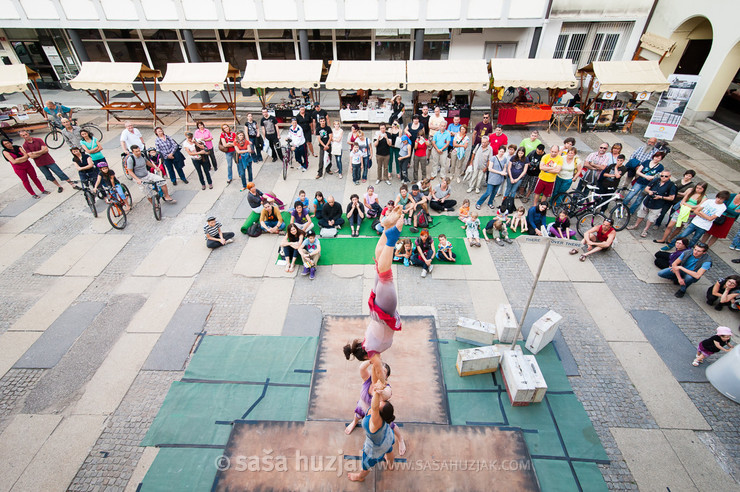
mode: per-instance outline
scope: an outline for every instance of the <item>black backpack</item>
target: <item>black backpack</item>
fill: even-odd
[[[247,235],[251,237],[259,237],[262,233],[263,231],[260,224],[256,222],[249,226],[246,232]]]

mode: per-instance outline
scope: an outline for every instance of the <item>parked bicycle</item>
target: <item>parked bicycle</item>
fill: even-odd
[[[287,178],[287,173],[288,167],[293,167],[293,154],[291,144],[292,139],[288,137],[286,140],[286,145],[283,154],[283,164],[282,175],[284,180],[288,179]]]
[[[157,183],[147,183],[147,185],[151,190],[151,195],[150,199],[153,209],[154,216],[157,221],[160,221],[162,217],[161,210],[161,202],[164,198],[164,193],[160,183],[156,182]]]
[[[98,214],[96,206],[96,195],[93,190],[93,184],[88,181],[83,181],[80,183],[87,204],[93,214],[93,216],[97,218]],[[101,199],[105,197],[104,196],[101,191],[97,194]]]
[[[585,232],[596,225],[600,225],[607,216],[612,219],[614,229],[620,231],[628,226],[631,216],[629,209],[622,202],[623,198],[621,192],[628,188],[622,188],[614,192],[601,194],[596,192],[598,186],[586,185],[590,191],[587,196],[580,192],[576,191],[560,193],[553,197],[553,212],[556,217],[561,211],[566,213],[571,218],[577,218],[576,229],[583,238]],[[615,205],[607,212],[612,201]]]
[[[115,188],[108,187],[100,190],[104,193],[104,199],[108,202],[107,215],[108,220],[112,227],[116,229],[121,230],[125,228],[127,224],[127,209],[130,211],[132,204],[132,197],[129,190],[125,184],[116,181]]]
[[[48,124],[50,130],[49,131],[44,138],[45,143],[49,149],[59,149],[64,143],[64,139],[60,128],[58,128],[49,121]],[[81,129],[89,130],[91,136],[96,138],[100,142],[102,139],[103,134],[101,129],[92,123],[89,122],[79,125]],[[77,120],[72,118],[72,124],[77,126]]]

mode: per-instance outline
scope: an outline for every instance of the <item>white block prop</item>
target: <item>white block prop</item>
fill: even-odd
[[[497,347],[490,346],[485,346],[459,350],[456,365],[459,376],[467,376],[471,375],[495,372],[498,368],[501,360],[501,354]]]
[[[540,403],[543,400],[547,390],[547,385],[544,377],[537,363],[535,356],[531,355],[525,355],[524,358],[527,365],[532,374],[532,378],[535,388],[532,402]]]
[[[516,335],[518,325],[510,304],[500,304],[496,312],[495,325],[497,329],[500,343],[509,343],[513,342]]]
[[[508,351],[503,354],[501,361],[501,371],[503,378],[504,384],[512,406],[526,406],[533,401],[535,390],[534,378],[523,355],[515,351]]]
[[[456,330],[456,340],[462,342],[478,346],[492,345],[496,337],[496,330],[494,324],[463,317],[459,317],[458,324]]]
[[[557,332],[557,324],[562,320],[562,316],[555,312],[550,310],[537,320],[531,327],[525,346],[531,353],[536,354],[552,341]]]

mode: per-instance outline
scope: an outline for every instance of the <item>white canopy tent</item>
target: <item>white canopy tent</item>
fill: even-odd
[[[577,82],[573,72],[572,62],[568,59],[511,59],[496,58],[489,60],[494,87],[522,87],[556,89],[567,89],[576,87]]]
[[[631,60],[627,61],[594,62],[581,69],[580,71],[594,75],[600,84],[598,92],[659,92],[667,90],[670,84],[660,69],[657,61],[638,61]]]
[[[264,89],[268,88],[285,89],[298,88],[319,89],[323,62],[319,60],[259,60],[249,59],[246,64],[246,68],[241,80],[242,88]],[[263,92],[260,96],[263,106],[267,104]]]
[[[0,65],[0,94],[7,94],[21,92],[36,110],[39,116],[35,122],[31,122],[27,119],[11,118],[3,123],[5,125],[4,130],[9,131],[14,131],[24,128],[37,128],[45,125],[46,114],[43,110],[44,102],[38,87],[37,81],[41,78],[39,74],[27,66],[22,64],[16,65]]]
[[[445,90],[470,91],[485,90],[489,89],[490,79],[485,60],[416,60],[407,62],[407,82],[406,89],[412,91],[424,91]]]
[[[325,85],[327,89],[336,90],[402,90],[406,89],[406,61],[357,61],[335,60],[331,64]]]

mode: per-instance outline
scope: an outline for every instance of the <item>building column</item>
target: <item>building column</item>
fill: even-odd
[[[182,31],[183,39],[185,40],[186,48],[188,55],[189,61],[193,63],[197,63],[201,62],[193,37],[192,30],[188,29],[183,29]],[[209,94],[207,91],[201,91],[201,99],[203,103],[209,103],[211,102]]]
[[[300,60],[306,60],[310,59],[309,50],[307,31],[306,29],[298,29],[299,50]]]
[[[90,60],[89,56],[77,30],[73,29],[67,29],[67,33],[75,51],[78,59],[80,63],[85,62],[89,62]]]
[[[419,60],[423,59],[423,51],[424,33],[424,29],[422,28],[420,29],[415,29],[414,34],[414,47],[413,60]]]

